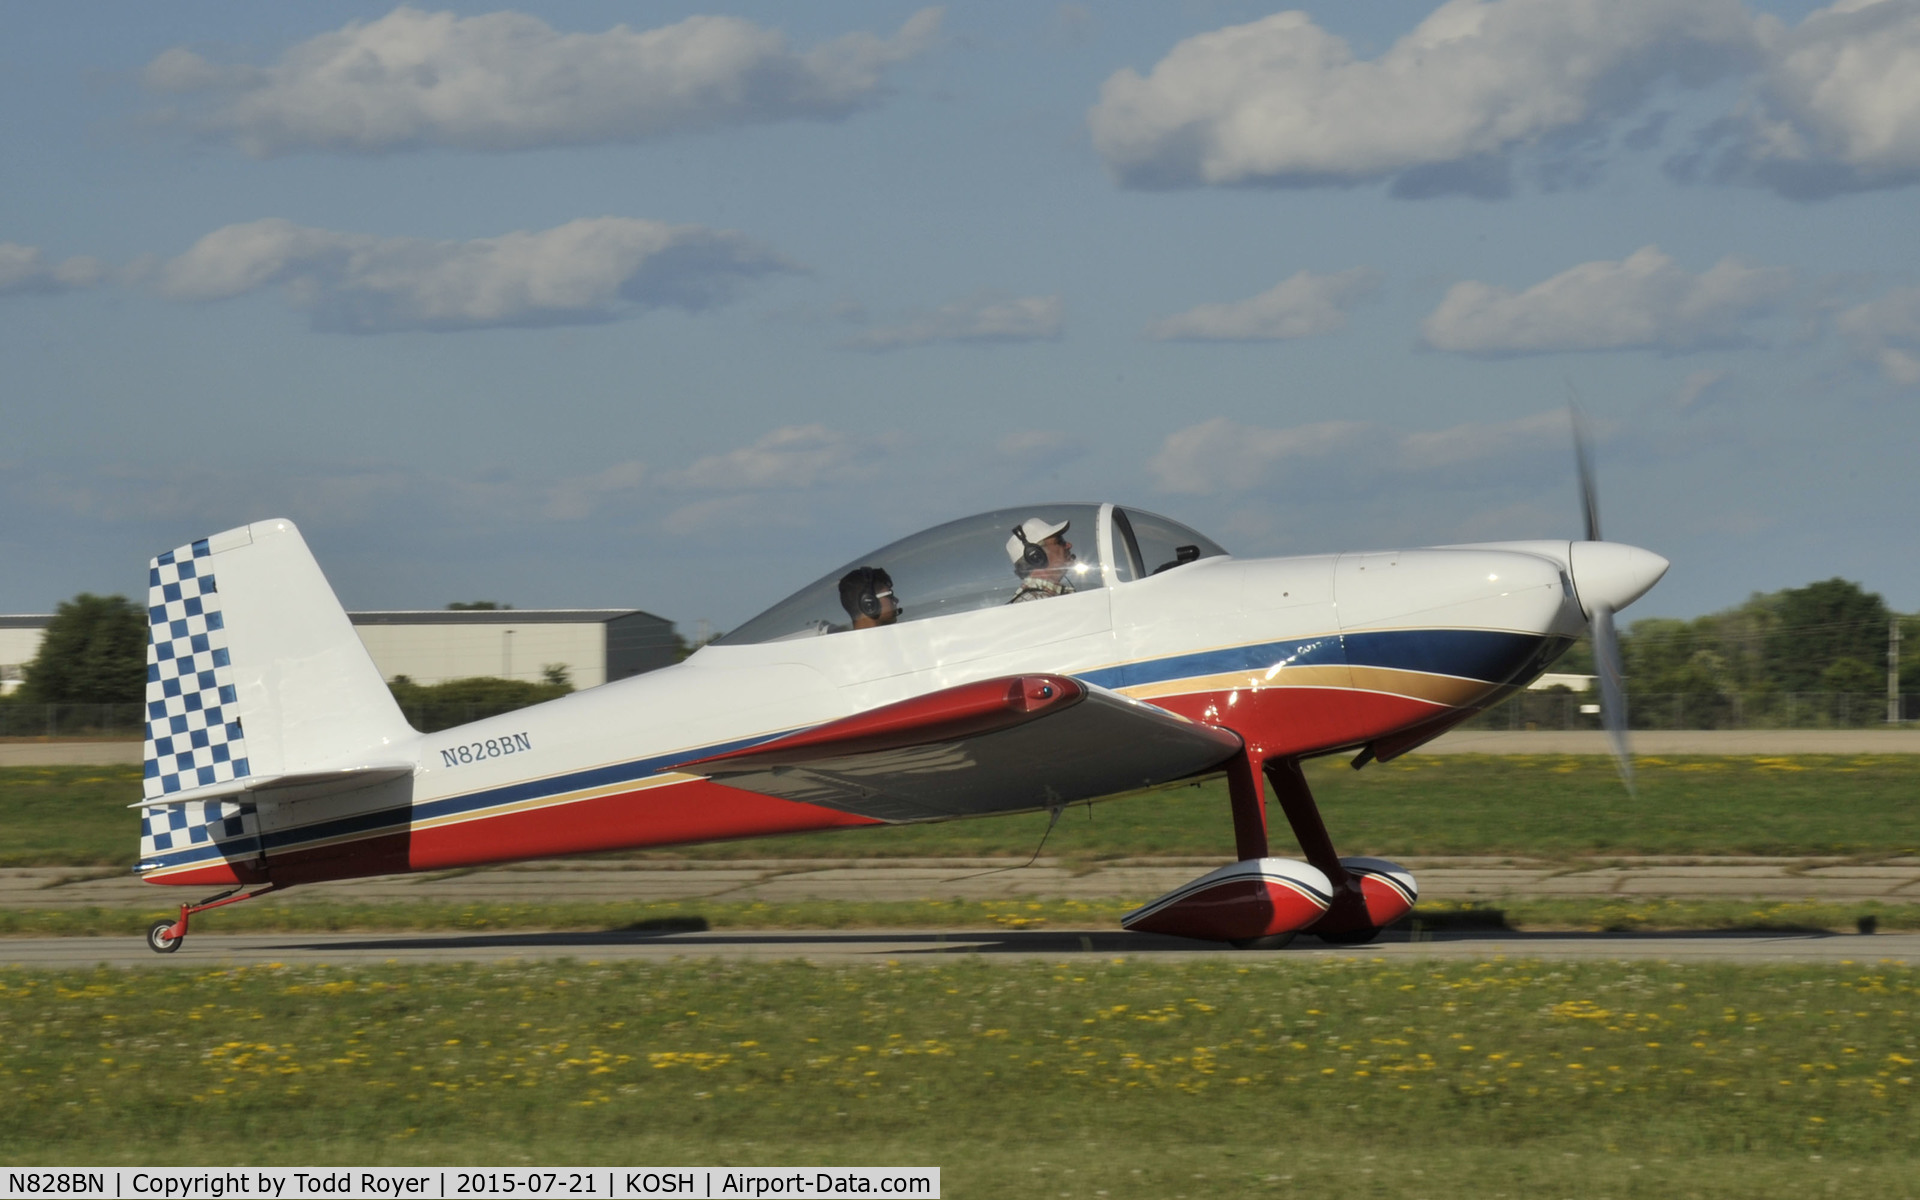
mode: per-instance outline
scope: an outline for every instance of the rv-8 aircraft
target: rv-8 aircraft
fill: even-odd
[[[139,876],[155,884],[228,889],[151,926],[152,949],[176,951],[194,914],[306,882],[804,831],[1048,810],[1211,775],[1227,777],[1237,859],[1122,917],[1125,928],[1271,947],[1305,931],[1334,942],[1364,942],[1412,908],[1414,877],[1387,860],[1338,856],[1299,766],[1305,757],[1352,753],[1355,767],[1401,755],[1524,686],[1591,629],[1615,734],[1620,729],[1613,613],[1651,588],[1669,564],[1649,551],[1600,540],[1589,487],[1587,538],[1244,560],[1175,520],[1116,504],[1034,504],[966,517],[891,543],[833,571],[675,665],[441,732],[410,728],[293,523],[268,519],[195,541],[151,560],[148,717]],[[1265,789],[1270,787],[1306,861],[1271,855]]]

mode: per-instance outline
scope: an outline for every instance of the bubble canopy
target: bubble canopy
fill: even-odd
[[[1046,590],[1082,592],[1132,582],[1201,558],[1225,555],[1223,547],[1186,526],[1153,513],[1106,504],[1064,503],[1001,509],[957,520],[911,535],[846,563],[717,640],[721,645],[743,645],[826,635],[852,629],[854,614],[842,603],[842,579],[862,568],[877,568],[891,579],[900,624],[1009,604],[1027,581],[1038,579]],[[1027,565],[1024,578],[1016,569],[1026,550],[1018,529],[1052,528],[1065,523],[1057,537],[1071,547],[1071,562],[1060,568],[1061,551],[1055,549],[1048,569]]]

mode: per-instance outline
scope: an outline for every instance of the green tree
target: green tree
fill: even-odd
[[[100,596],[84,593],[60,604],[45,633],[35,660],[26,667],[21,699],[29,703],[139,703],[144,699],[148,621],[146,612],[121,595]]]
[[[1843,657],[1830,664],[1821,674],[1821,690],[1834,693],[1884,695],[1886,680],[1885,668],[1877,669],[1855,658]]]
[[[1890,614],[1882,598],[1847,580],[1837,578],[1779,592],[1768,598],[1777,621],[1764,640],[1768,673],[1785,691],[1828,691],[1823,675],[1840,659],[1851,658],[1862,664],[1884,663]]]
[[[1556,662],[1548,668],[1551,672],[1590,675],[1597,674],[1590,638],[1583,636],[1574,642]]]
[[[493,677],[478,677],[450,680],[434,685],[419,685],[401,674],[388,683],[396,701],[411,724],[422,732],[437,731],[558,698],[573,691],[571,683],[565,681],[537,683]]]
[[[1702,678],[1695,661],[1699,654],[1712,654],[1702,635],[1701,623],[1668,618],[1647,618],[1633,623],[1630,635],[1622,638],[1622,660],[1632,691],[1644,694],[1669,694],[1718,689],[1717,680],[1702,687]]]

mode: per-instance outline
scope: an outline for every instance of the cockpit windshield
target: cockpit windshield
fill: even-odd
[[[844,565],[716,641],[720,644],[740,645],[812,637],[1084,592],[1107,586],[1108,580],[1133,581],[1198,558],[1225,554],[1218,545],[1182,525],[1148,513],[1093,504],[1045,504],[998,510],[954,521],[907,537]],[[1103,537],[1102,518],[1111,513],[1112,529]],[[1102,546],[1110,546],[1115,562],[1103,561]]]
[[[1113,509],[1113,552],[1118,579],[1122,582],[1148,577],[1201,558],[1221,556],[1227,553],[1221,546],[1185,525],[1143,510],[1117,508]]]
[[[914,621],[1013,602],[1016,594],[1049,586],[1056,595],[1104,587],[1104,572],[1098,556],[1099,504],[1063,504],[999,510],[951,522],[904,538],[839,568],[719,640],[720,644],[745,644],[820,635],[872,624]]]

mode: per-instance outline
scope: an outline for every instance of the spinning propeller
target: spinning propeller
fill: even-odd
[[[1601,690],[1602,714],[1616,764],[1630,795],[1634,791],[1632,764],[1627,741],[1627,717],[1622,658],[1614,617],[1616,609],[1636,598],[1662,576],[1668,564],[1666,559],[1639,548],[1604,541],[1601,534],[1596,484],[1586,432],[1577,407],[1571,410],[1576,456],[1585,523],[1585,540],[1571,546],[1571,570],[1588,622]]]

